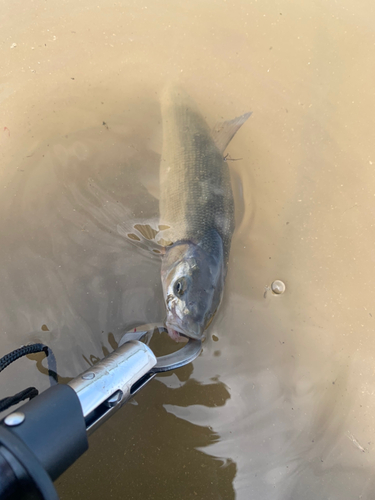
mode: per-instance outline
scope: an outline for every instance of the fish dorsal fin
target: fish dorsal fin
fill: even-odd
[[[216,123],[211,132],[213,138],[216,145],[222,154],[234,136],[241,126],[245,123],[247,119],[251,116],[252,112],[249,112],[242,115],[231,120]]]

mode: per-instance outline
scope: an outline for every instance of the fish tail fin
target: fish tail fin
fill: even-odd
[[[213,128],[211,133],[214,141],[220,152],[223,153],[230,142],[236,133],[239,129],[247,120],[251,116],[252,112],[249,112],[242,115],[231,120],[226,121],[222,122],[218,122]]]

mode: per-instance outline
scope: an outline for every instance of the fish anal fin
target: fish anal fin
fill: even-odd
[[[249,112],[242,115],[231,120],[216,123],[212,130],[211,134],[214,141],[220,152],[223,153],[230,142],[236,133],[239,129],[247,120],[251,116],[252,112]]]

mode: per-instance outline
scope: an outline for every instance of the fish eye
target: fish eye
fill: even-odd
[[[174,294],[178,296],[182,296],[185,293],[186,289],[186,281],[184,277],[180,278],[174,283],[173,291],[174,289]]]

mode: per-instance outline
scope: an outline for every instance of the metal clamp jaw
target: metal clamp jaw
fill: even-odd
[[[113,412],[117,410],[159,373],[169,371],[183,366],[194,360],[201,353],[202,345],[200,340],[191,339],[179,350],[171,354],[156,358],[151,349],[139,340],[151,332],[150,331],[131,332],[124,335],[115,351],[73,380],[69,384],[75,391],[81,404],[87,430],[90,434],[99,425],[105,421]],[[154,332],[164,330],[156,328]]]
[[[186,344],[179,350],[170,354],[158,357],[156,365],[150,370],[155,373],[171,371],[186,365],[193,361],[200,353],[202,349],[202,341],[197,339],[190,338]],[[153,334],[166,332],[165,326],[157,326],[151,331],[146,329],[138,331],[130,332],[126,333],[119,342],[119,346],[121,346],[125,343],[131,340],[141,340],[145,337]]]

